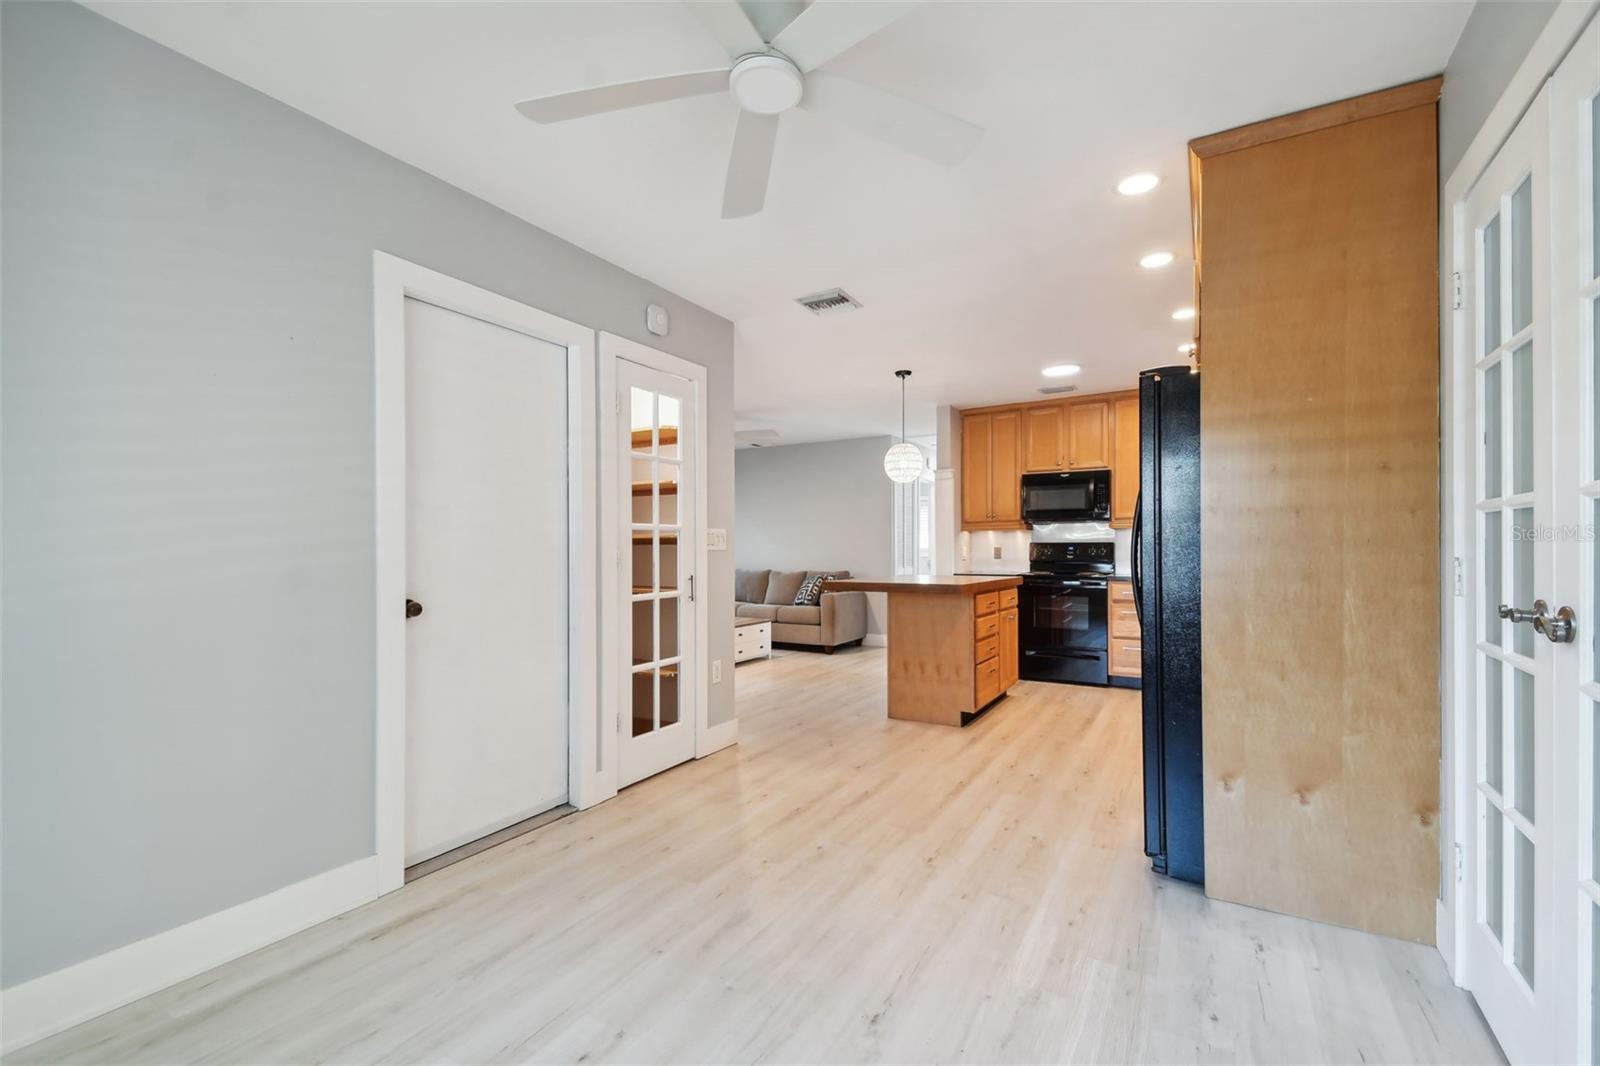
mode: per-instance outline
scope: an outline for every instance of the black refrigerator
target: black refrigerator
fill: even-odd
[[[1185,365],[1144,371],[1140,376],[1141,482],[1133,528],[1132,583],[1142,634],[1142,681],[1146,851],[1156,872],[1196,883],[1204,883],[1204,839],[1201,711],[1200,434],[1200,374]]]

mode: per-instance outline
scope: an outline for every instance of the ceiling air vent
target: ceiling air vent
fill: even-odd
[[[1078,386],[1074,385],[1061,385],[1057,386],[1040,387],[1038,391],[1042,394],[1051,395],[1066,393],[1077,391]]]
[[[797,303],[818,315],[841,313],[856,309],[863,305],[839,288],[829,290],[798,298]]]

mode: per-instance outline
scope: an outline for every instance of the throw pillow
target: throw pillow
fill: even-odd
[[[816,606],[820,604],[820,600],[827,578],[823,575],[816,575],[805,580],[800,587],[794,599],[794,606]]]

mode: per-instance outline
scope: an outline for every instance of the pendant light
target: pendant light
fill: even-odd
[[[921,449],[906,440],[905,423],[905,394],[906,380],[911,374],[911,370],[898,370],[894,373],[902,383],[902,432],[900,442],[892,445],[884,455],[884,467],[886,475],[895,483],[908,483],[916,481],[923,470],[925,461]]]

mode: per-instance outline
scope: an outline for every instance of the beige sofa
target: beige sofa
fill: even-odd
[[[849,571],[804,571],[740,570],[735,575],[735,615],[772,621],[772,642],[820,648],[830,654],[838,646],[861,643],[866,634],[868,613],[865,592],[824,592],[818,606],[796,606],[793,601],[804,580],[819,573],[838,578],[850,577]]]

